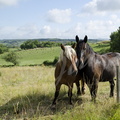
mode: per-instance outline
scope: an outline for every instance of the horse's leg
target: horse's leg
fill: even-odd
[[[114,95],[114,87],[115,85],[114,80],[110,80],[112,81],[109,81],[110,85],[110,97],[113,97]]]
[[[95,103],[97,94],[98,86],[98,81],[96,80],[93,81],[95,82],[91,82],[93,83],[89,85],[90,93],[92,98],[92,102],[93,100]]]
[[[78,79],[75,83],[77,87],[77,96],[81,95],[80,87],[80,83]]]
[[[82,94],[85,94],[85,81],[84,83],[83,79],[81,79],[81,84],[82,88],[81,92],[82,90]]]
[[[56,105],[56,101],[58,96],[59,96],[59,92],[60,90],[61,84],[59,84],[56,86],[56,90],[54,95],[54,99],[52,105]]]
[[[73,83],[72,85],[68,85],[69,90],[68,90],[69,102],[71,104],[72,104],[71,97],[72,99],[72,95]]]

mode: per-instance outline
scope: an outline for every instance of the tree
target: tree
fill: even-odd
[[[1,44],[0,45],[0,54],[5,53],[3,52],[8,52],[8,49],[5,45]]]
[[[18,59],[19,58],[16,53],[12,51],[13,52],[9,52],[5,57],[4,55],[3,59],[8,62],[12,62],[14,65],[18,65],[19,64]]]
[[[114,52],[120,52],[120,26],[119,29],[116,31],[112,33],[111,32],[110,38],[111,42],[110,43],[110,50]]]

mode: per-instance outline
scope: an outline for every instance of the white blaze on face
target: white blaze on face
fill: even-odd
[[[81,50],[81,54],[80,61],[81,62],[79,68],[80,69],[82,69],[84,66],[84,54],[85,50]]]

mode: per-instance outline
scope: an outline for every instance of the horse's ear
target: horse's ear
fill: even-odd
[[[88,39],[87,35],[85,35],[84,40],[85,44],[86,43]]]
[[[72,46],[73,50],[74,48],[75,50],[76,44],[75,42]]]
[[[84,40],[85,44],[86,43],[88,39],[87,35],[85,35]]]
[[[63,44],[61,44],[61,48],[64,52],[65,50],[65,48]]]
[[[79,42],[79,38],[77,34],[75,38],[77,43]]]

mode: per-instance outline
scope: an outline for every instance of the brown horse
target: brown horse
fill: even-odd
[[[109,81],[110,85],[110,96],[111,98],[114,94],[114,78],[116,75],[116,66],[120,66],[120,53],[109,53],[103,54],[101,55],[93,51],[93,50],[89,45],[87,42],[88,39],[86,35],[84,39],[85,40],[79,40],[79,38],[80,37],[76,36],[76,43],[77,41],[76,50],[77,56],[79,60],[79,67],[80,73],[84,79],[89,88],[91,94],[92,100],[95,100],[97,92],[98,86],[98,82],[101,81],[99,82]]]
[[[72,94],[73,83],[75,82],[78,90],[77,89],[77,94],[80,95],[81,93],[80,89],[80,85],[79,81],[81,78],[79,74],[77,74],[78,72],[76,64],[77,62],[77,56],[75,50],[74,51],[75,43],[72,47],[70,46],[65,46],[61,44],[61,47],[62,51],[59,59],[56,65],[55,72],[55,83],[56,91],[55,89],[54,99],[52,105],[55,105],[56,103],[57,97],[58,97],[61,86],[63,84],[67,85],[69,89],[68,88],[69,103],[72,104],[71,100]],[[82,93],[84,93],[84,83],[82,83]]]

